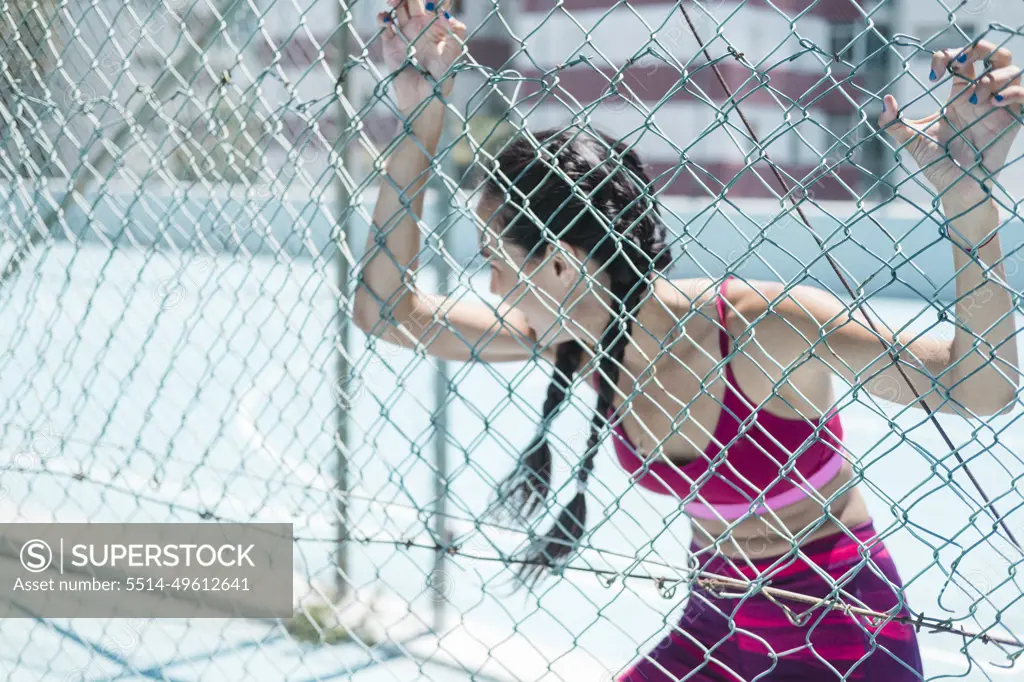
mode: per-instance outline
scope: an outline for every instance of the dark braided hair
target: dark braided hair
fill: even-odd
[[[536,143],[526,137],[515,138],[496,158],[498,173],[491,173],[484,185],[485,196],[503,202],[498,214],[503,238],[521,248],[532,259],[541,259],[559,240],[584,251],[609,275],[612,304],[618,307],[598,341],[599,375],[598,400],[585,453],[577,473],[578,493],[560,513],[551,531],[531,544],[519,575],[525,582],[534,583],[549,569],[568,558],[584,533],[586,521],[585,489],[600,444],[599,437],[613,403],[613,394],[632,328],[633,316],[649,290],[654,273],[664,271],[671,262],[665,230],[649,178],[635,152],[603,133],[573,128],[535,133]],[[539,430],[522,454],[518,466],[497,488],[497,506],[527,520],[540,510],[550,493],[552,456],[548,441],[549,427],[563,405],[585,349],[580,342],[562,342],[556,349],[555,370],[546,395]],[[526,203],[541,225],[519,208]]]

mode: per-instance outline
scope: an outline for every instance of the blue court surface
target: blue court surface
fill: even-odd
[[[333,337],[338,313],[331,266],[306,260],[188,258],[159,253],[57,244],[2,295],[0,315],[8,332],[0,352],[0,443],[6,460],[0,521],[196,521],[203,513],[234,521],[292,521],[296,528],[295,600],[334,586],[336,383]],[[379,641],[322,646],[296,642],[278,622],[230,620],[78,620],[10,619],[0,622],[0,667],[6,680],[310,681],[315,680],[605,680],[656,641],[679,612],[685,594],[664,598],[646,581],[605,586],[586,572],[551,582],[531,598],[511,591],[508,571],[486,557],[514,548],[523,538],[513,530],[473,524],[533,430],[547,380],[544,369],[530,365],[467,366],[448,363],[448,529],[476,559],[454,558],[441,568],[446,602],[437,629],[432,551],[386,544],[350,544],[347,576]],[[870,506],[903,575],[911,605],[925,614],[996,634],[1024,631],[1018,553],[992,534],[992,522],[979,510],[978,496],[925,414],[863,397],[843,410],[851,458],[863,467]],[[357,537],[427,541],[434,501],[434,389],[439,362],[379,345],[372,349],[353,331],[349,346],[356,379],[345,384],[353,407],[348,449],[350,534]],[[634,489],[605,451],[597,463],[594,518],[602,521],[590,544],[609,554],[584,553],[595,567],[624,567],[637,555],[654,574],[685,565],[689,531],[682,519],[665,528],[675,505]],[[1018,537],[1024,535],[1020,488],[1023,434],[1019,410],[980,426],[946,414],[939,419]],[[1023,672],[995,667],[1007,659],[997,646],[970,643],[970,662],[957,635],[921,634],[927,674],[970,680],[1024,678]],[[594,399],[590,388],[581,388],[554,430],[563,443],[555,482],[564,482]],[[937,314],[922,301],[879,300],[873,311],[892,327],[925,312],[912,326],[924,328]]]

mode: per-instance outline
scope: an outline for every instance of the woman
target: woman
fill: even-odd
[[[845,602],[905,614],[897,571],[874,531],[850,464],[842,454],[842,424],[833,404],[833,373],[893,400],[891,386],[905,381],[863,315],[819,288],[731,278],[669,280],[661,274],[670,261],[665,228],[637,154],[608,138],[576,130],[537,134],[540,150],[524,136],[502,150],[478,206],[482,251],[491,264],[491,291],[505,301],[499,308],[422,293],[408,277],[417,262],[422,192],[444,123],[443,97],[453,89],[449,69],[461,48],[465,25],[420,0],[393,0],[392,10],[379,16],[397,105],[410,124],[387,159],[355,307],[356,322],[363,331],[454,361],[525,361],[542,355],[555,366],[537,435],[498,495],[529,518],[549,493],[551,456],[545,436],[575,377],[592,382],[599,393],[590,438],[577,473],[579,491],[537,553],[547,562],[564,561],[585,529],[585,489],[605,425],[611,427],[617,459],[645,488],[677,496],[693,521],[693,551],[706,572],[738,578],[771,575],[773,586],[818,597],[838,594]],[[969,312],[958,305],[959,324],[952,340],[880,330],[886,342],[895,343],[906,374],[934,410],[986,416],[1003,412],[1014,403],[1018,377],[1011,295],[998,281],[1003,281],[997,209],[987,190],[1006,161],[1024,94],[1009,52],[984,42],[966,49],[935,53],[932,75],[950,73],[954,86],[945,116],[900,122],[896,100],[886,95],[879,124],[914,158],[941,197],[954,259],[958,295],[973,300]],[[758,594],[744,600],[728,599],[696,587],[680,623],[620,680],[919,680],[922,666],[912,626],[865,624],[835,610],[815,609],[805,622],[790,622],[785,605]],[[411,43],[419,65],[402,67]],[[894,399],[909,404],[914,394],[904,389]],[[988,72],[976,79],[975,65],[984,61]]]

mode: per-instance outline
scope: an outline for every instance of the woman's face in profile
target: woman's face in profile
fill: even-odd
[[[564,254],[552,253],[550,249],[546,255],[538,254],[529,259],[524,250],[501,235],[505,226],[501,216],[502,200],[484,195],[479,201],[476,213],[479,220],[480,253],[488,263],[490,270],[490,293],[498,297],[502,303],[510,306],[524,314],[530,327],[536,332],[539,342],[544,345],[563,339],[564,315],[572,315],[572,309],[565,304],[581,275],[577,269],[570,268],[569,261]]]

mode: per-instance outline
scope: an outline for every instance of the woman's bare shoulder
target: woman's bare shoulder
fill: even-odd
[[[688,335],[693,340],[697,340],[711,333],[717,326],[717,316],[715,301],[720,280],[698,277],[667,280],[658,289],[658,297],[676,323],[684,321],[686,330],[684,335],[681,327],[671,334],[671,338],[681,338]]]
[[[684,313],[689,310],[701,308],[713,302],[719,282],[710,278],[681,278],[666,281],[669,286],[664,287],[661,297],[667,300],[674,310]]]
[[[729,281],[724,291],[726,325],[735,323],[744,326],[761,316],[767,306],[783,292],[784,288],[780,282],[733,277]],[[670,287],[665,288],[670,292],[660,297],[670,301],[669,305],[679,316],[686,316],[692,311],[719,323],[716,305],[723,278],[682,278],[669,281]]]
[[[674,312],[684,316],[692,312],[717,320],[716,300],[719,294],[722,278],[695,277],[675,279],[668,282],[671,288],[665,287],[670,293],[663,295],[662,299],[668,299]],[[726,307],[727,311],[737,308],[737,304],[749,298],[764,282],[745,282],[733,277],[725,291]]]

